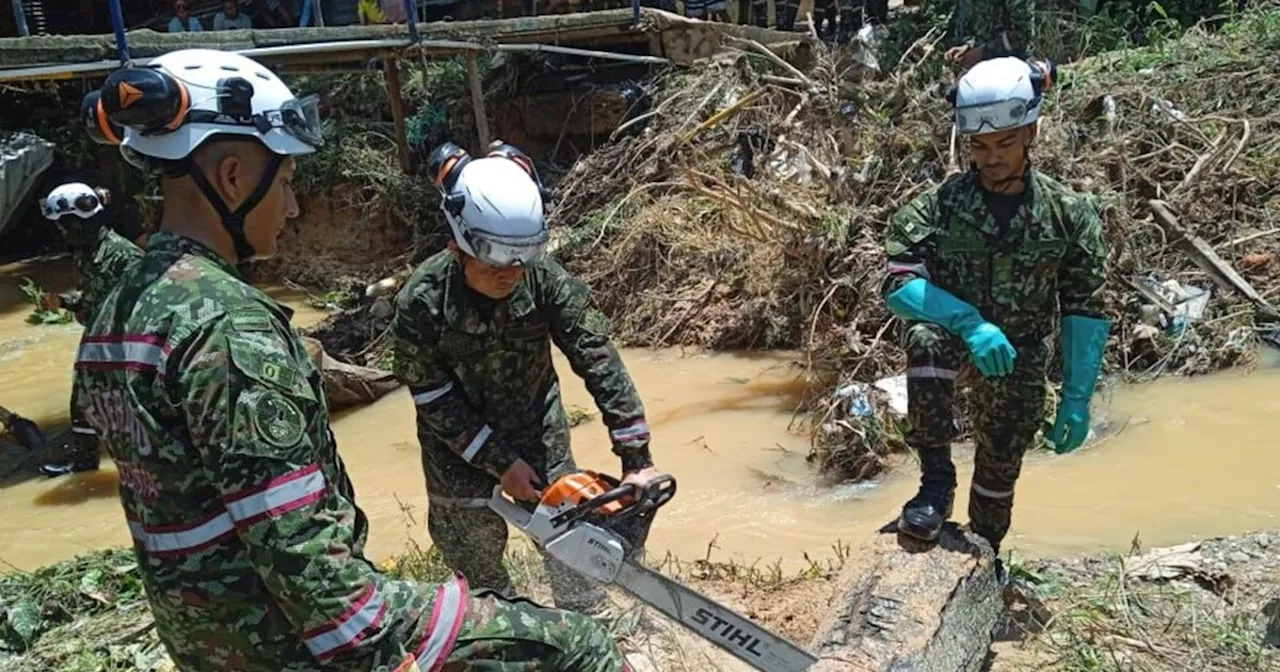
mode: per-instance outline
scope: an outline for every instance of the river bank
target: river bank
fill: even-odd
[[[1280,590],[1280,529],[1194,542],[1170,549],[1134,550],[1124,554],[1090,554],[1012,563],[1012,575],[1045,605],[1037,622],[1017,603],[988,659],[988,672],[1115,670],[1235,672],[1280,670]],[[172,669],[149,616],[130,550],[101,551],[32,572],[0,575],[0,671],[15,672],[56,669],[78,672],[159,672]],[[795,573],[706,559],[682,562],[667,557],[650,563],[801,644],[808,646],[832,600],[832,579],[853,549],[844,544],[835,556]],[[639,670],[682,672],[747,669],[626,596],[614,593],[617,613],[609,625]],[[448,573],[434,552],[415,547],[380,564],[390,575],[437,581]],[[508,562],[523,593],[549,604],[540,560],[528,547],[518,546],[509,553]]]

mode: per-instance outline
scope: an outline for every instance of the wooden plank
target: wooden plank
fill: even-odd
[[[992,641],[992,631],[1005,607],[992,566],[994,561],[989,544],[951,522],[944,529],[937,544],[927,544],[899,535],[891,524],[860,546],[855,544],[853,554],[840,573],[829,616],[811,647],[819,659],[812,672],[976,672],[981,669]]]
[[[393,120],[402,171],[408,174],[411,170],[411,152],[407,141],[404,106],[397,58],[389,58],[383,60],[385,78]]]
[[[482,155],[487,150],[490,140],[488,120],[478,68],[476,53],[472,52],[467,55],[467,66],[470,90],[478,135],[480,145],[475,155]]]
[[[1207,242],[1193,234],[1182,225],[1165,202],[1153,199],[1148,202],[1153,215],[1181,249],[1224,290],[1237,292],[1254,304],[1267,318],[1280,319],[1280,313],[1225,261],[1221,259]]]

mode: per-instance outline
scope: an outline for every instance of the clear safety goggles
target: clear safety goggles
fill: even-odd
[[[75,214],[83,218],[96,214],[106,202],[106,198],[98,193],[94,192],[84,192],[69,196],[65,195],[45,198],[40,201],[42,213],[46,218],[55,219],[68,214]]]
[[[995,132],[1019,126],[1032,106],[1033,101],[1014,98],[996,102],[964,107],[957,107],[955,111],[955,121],[960,134],[974,134],[984,132]]]
[[[259,132],[264,134],[273,129],[279,129],[293,136],[302,142],[317,148],[323,145],[323,125],[320,117],[319,104],[320,99],[318,94],[311,94],[298,99],[291,99],[282,104],[279,109],[263,111],[247,119],[242,118],[238,121],[229,121],[226,115],[219,112],[203,110],[194,110],[188,113],[187,122],[243,125],[255,127]]]
[[[544,258],[548,244],[549,237],[545,232],[537,236],[524,238],[505,238],[469,231],[465,234],[468,243],[477,258],[486,264],[496,268],[509,268],[515,266],[527,267]]]

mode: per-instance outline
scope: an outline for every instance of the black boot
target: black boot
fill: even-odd
[[[923,448],[919,450],[922,466],[921,486],[916,496],[905,504],[898,524],[899,532],[927,542],[936,540],[944,524],[952,514],[956,478],[955,469],[950,456],[950,446],[943,448]]]
[[[38,468],[39,474],[51,478],[81,472],[95,471],[99,469],[100,464],[98,459],[86,459],[60,460],[45,462]]]

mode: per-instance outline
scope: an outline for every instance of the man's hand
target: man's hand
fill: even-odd
[[[666,475],[651,466],[639,470],[623,473],[622,484],[633,484],[642,489],[646,486],[653,480],[661,476]]]
[[[541,492],[536,488],[541,482],[536,472],[522,459],[517,459],[503,474],[501,478],[501,485],[504,492],[516,500],[536,502],[541,498]]]
[[[44,292],[41,297],[41,309],[49,311],[56,311],[63,307],[62,297],[58,294],[49,292]]]
[[[983,54],[983,50],[981,46],[961,45],[951,48],[946,52],[945,57],[948,62],[957,65],[964,70],[968,70],[982,60]]]

